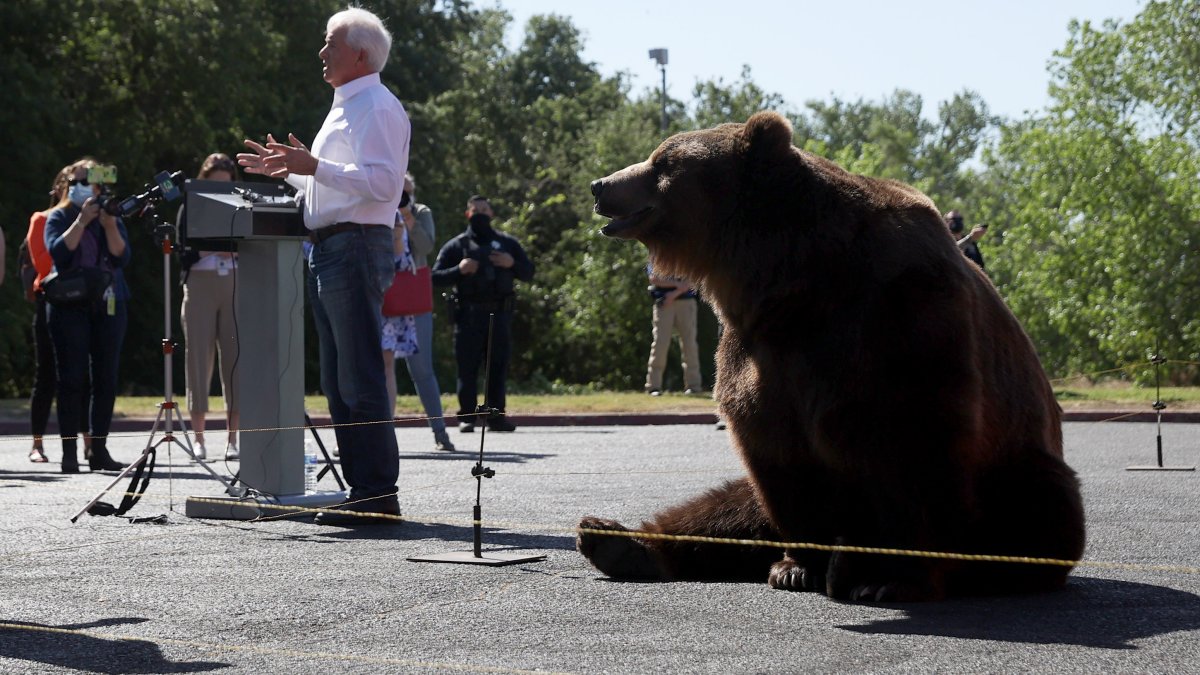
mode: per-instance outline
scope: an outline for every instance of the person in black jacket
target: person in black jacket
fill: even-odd
[[[489,431],[513,432],[516,428],[505,416],[507,371],[511,348],[510,326],[514,303],[514,280],[530,281],[535,269],[515,237],[494,230],[491,225],[494,213],[486,197],[476,195],[469,198],[466,214],[469,223],[466,231],[449,241],[441,248],[431,274],[434,286],[455,286],[453,313],[455,328],[455,352],[458,370],[457,386],[459,426],[460,432],[472,432],[480,421],[476,418],[478,370],[486,357],[490,315],[494,315],[491,364],[487,377],[486,404],[497,411],[486,419]]]
[[[945,221],[958,246],[965,256],[973,262],[982,270],[986,270],[983,257],[977,243],[986,233],[988,228],[986,224],[976,225],[967,235],[962,234],[965,229],[963,216],[959,211],[953,210],[944,215]]]

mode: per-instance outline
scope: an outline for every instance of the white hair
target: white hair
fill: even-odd
[[[332,15],[327,22],[327,34],[343,27],[347,28],[345,37],[347,45],[354,49],[365,51],[367,64],[374,72],[382,71],[388,59],[392,41],[392,37],[380,18],[368,10],[351,7]]]

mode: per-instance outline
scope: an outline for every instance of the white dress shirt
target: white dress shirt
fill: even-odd
[[[304,192],[304,223],[310,231],[341,222],[393,225],[403,188],[410,152],[411,124],[402,105],[381,82],[380,76],[376,73],[358,78],[335,89],[331,110],[311,146],[311,152],[319,160],[314,176],[288,175],[287,182]]]

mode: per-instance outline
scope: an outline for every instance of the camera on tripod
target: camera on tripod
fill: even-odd
[[[109,191],[107,185],[116,182],[116,168],[109,166],[95,166],[88,169],[88,182],[101,188],[98,204],[103,211],[117,217],[127,218],[142,211],[149,202],[156,201],[174,201],[182,195],[180,187],[186,178],[181,170],[171,173],[163,171],[154,176],[154,182],[146,184],[141,193],[120,200]]]

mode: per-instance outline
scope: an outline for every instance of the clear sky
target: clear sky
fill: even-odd
[[[936,104],[967,88],[980,93],[993,113],[1015,118],[1047,106],[1048,59],[1066,43],[1070,19],[1088,20],[1100,25],[1107,17],[1129,22],[1143,6],[1142,0],[935,0],[810,2],[798,0],[723,1],[701,0],[481,0],[482,6],[500,5],[515,18],[509,44],[516,47],[531,14],[568,15],[585,36],[585,57],[607,75],[623,70],[631,73],[634,93],[660,85],[660,74],[647,50],[660,47],[669,49],[668,94],[688,102],[695,82],[719,77],[730,83],[738,78],[744,63],[751,67],[753,80],[767,91],[781,94],[793,110],[813,99],[877,100],[901,87],[923,95],[926,116],[936,115]]]

